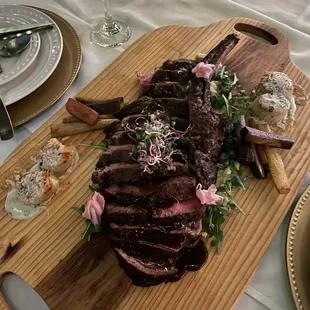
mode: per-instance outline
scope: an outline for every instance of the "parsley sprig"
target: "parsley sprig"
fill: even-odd
[[[215,247],[219,249],[223,243],[224,235],[222,227],[226,220],[233,211],[244,214],[242,210],[232,198],[233,189],[241,189],[245,190],[245,186],[241,174],[240,167],[236,160],[237,159],[235,146],[236,146],[235,124],[240,117],[246,114],[248,103],[252,101],[256,98],[255,92],[247,93],[243,90],[237,91],[240,87],[236,74],[232,74],[227,70],[225,66],[220,65],[213,74],[212,81],[216,86],[216,92],[211,98],[211,103],[212,107],[224,116],[228,118],[229,124],[224,138],[219,166],[220,171],[219,173],[222,177],[218,178],[217,194],[223,197],[222,201],[218,204],[207,207],[203,220],[203,224],[204,228],[210,237],[212,237],[211,246]]]

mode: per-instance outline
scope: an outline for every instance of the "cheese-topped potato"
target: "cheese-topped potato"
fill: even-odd
[[[249,106],[249,110],[251,114],[256,120],[258,122],[271,125],[276,125],[280,127],[284,127],[287,119],[288,113],[290,109],[291,104],[289,100],[284,96],[280,94],[263,94],[255,99]]]
[[[40,157],[41,169],[48,170],[57,176],[63,175],[74,163],[75,156],[76,150],[73,145],[64,145],[58,140],[52,137],[48,142],[41,150],[39,156]]]
[[[257,85],[256,89],[259,96],[255,101],[251,103],[249,109],[252,115],[261,123],[272,125],[285,129],[287,123],[293,125],[296,108],[294,93],[294,83],[287,75],[281,72],[266,72],[262,77],[259,84]]]
[[[16,194],[19,200],[28,205],[36,205],[41,204],[45,202],[51,198],[56,192],[59,188],[59,181],[52,175],[51,175],[49,171],[35,171],[33,172],[29,172],[22,176],[19,181],[16,182],[15,186]]]
[[[290,100],[293,97],[294,85],[291,79],[285,74],[281,72],[266,72],[262,77],[259,84],[258,83],[257,90],[258,94],[263,94],[267,93],[272,94],[281,94]]]

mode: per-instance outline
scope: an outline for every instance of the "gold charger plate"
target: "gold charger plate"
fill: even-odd
[[[59,63],[56,69],[49,79],[40,87],[35,91],[26,97],[7,107],[10,116],[14,127],[18,126],[33,118],[54,104],[67,90],[74,80],[80,68],[81,60],[82,58],[80,41],[75,31],[71,25],[57,14],[40,8],[34,7],[34,8],[39,10],[51,17],[59,27],[63,36],[63,52]]]
[[[295,207],[290,221],[287,238],[287,265],[290,283],[294,299],[297,309],[310,309],[310,187],[309,185],[298,201]]]

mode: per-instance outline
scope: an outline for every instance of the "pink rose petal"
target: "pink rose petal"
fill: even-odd
[[[222,200],[222,197],[216,194],[217,189],[215,185],[213,184],[206,190],[202,189],[202,185],[199,183],[196,188],[196,194],[197,198],[201,201],[201,204],[206,205],[215,205]]]
[[[150,72],[152,73],[147,73],[143,76],[139,76],[139,78],[141,86],[148,86],[152,84],[152,80],[154,73],[155,72]]]
[[[95,225],[99,225],[101,222],[101,216],[104,210],[105,205],[105,201],[104,197],[97,192],[94,192],[94,193],[90,198],[88,202],[82,215],[84,218],[89,220]]]
[[[197,78],[209,78],[211,75],[215,66],[211,64],[206,64],[202,62],[200,62],[192,69],[192,73],[195,73]]]

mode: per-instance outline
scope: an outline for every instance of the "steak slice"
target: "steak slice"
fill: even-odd
[[[163,107],[166,112],[167,112],[168,116],[177,117],[188,118],[189,113],[189,109],[187,99],[171,98],[154,98],[153,101],[156,105]]]
[[[110,238],[114,247],[123,249],[129,255],[140,259],[145,262],[151,262],[165,266],[173,266],[176,264],[177,260],[182,253],[184,246],[182,246],[175,248],[170,247],[158,244],[145,241],[132,241],[116,237],[111,234]]]
[[[130,156],[132,149],[133,151],[134,146],[133,144],[129,144],[127,145],[113,146],[113,145],[108,147],[108,149],[101,154],[98,161],[96,165],[96,168],[101,168],[107,165],[114,163],[121,162],[129,163],[133,163],[136,161]]]
[[[181,223],[180,228],[176,227],[171,220],[172,225],[168,226],[163,226],[155,224],[127,225],[120,225],[113,223],[110,224],[109,229],[110,233],[114,235],[127,241],[144,241],[172,248],[176,250],[186,247],[191,242],[199,238],[202,230],[201,220],[196,221],[185,224]]]
[[[129,104],[124,106],[117,116],[117,117],[121,119],[125,117],[126,116],[136,114],[143,114],[146,108],[153,103],[153,98],[145,96],[143,96],[141,97]]]
[[[145,86],[142,90],[141,96],[147,96],[155,98],[159,98],[163,97],[170,98],[184,98],[186,94],[185,91],[185,87],[181,85],[177,82],[162,82],[160,83],[152,84],[148,86]]]
[[[176,201],[182,201],[187,200],[195,196],[197,182],[195,177],[187,176],[181,176],[172,178],[164,182],[157,187],[155,192],[150,199],[150,205],[159,205],[167,201],[175,200]]]
[[[201,82],[195,76],[192,80],[192,86],[189,92],[188,98],[189,102],[190,120],[192,128],[189,133],[190,139],[190,144],[194,154],[198,179],[204,188],[208,188],[212,184],[216,184],[217,172],[217,163],[219,159],[224,138],[226,126],[226,120],[214,111],[211,106],[208,95],[207,98],[208,102],[203,102],[201,93],[203,88]],[[210,84],[208,80],[204,80],[206,89],[210,89]]]
[[[140,98],[125,106],[124,107],[117,116],[122,119],[124,117],[130,115],[147,113],[148,112],[161,111],[165,112],[169,116],[188,118],[189,113],[188,104],[186,99],[172,98],[153,98],[145,96],[140,97]]]
[[[212,184],[216,184],[218,168],[216,162],[215,162],[211,160],[210,159],[209,155],[205,154],[198,150],[196,150],[194,154],[195,156],[196,168],[196,172],[199,180],[203,188],[208,189]]]
[[[119,265],[123,268],[125,272],[132,280],[133,284],[141,286],[145,286],[156,285],[164,281],[169,281],[169,279],[173,277],[179,270],[173,266],[171,267],[167,267],[152,263],[146,263],[137,258],[129,255],[120,248],[115,248],[114,250],[119,260]]]
[[[122,126],[122,125],[121,121],[116,121],[112,123],[109,127],[104,130],[105,131],[103,132],[109,136],[113,135],[113,134],[118,131],[122,131],[125,129]]]
[[[109,139],[109,145],[120,145],[131,144],[135,141],[134,140],[130,134],[129,132],[123,131],[116,131]]]
[[[150,220],[150,216],[148,214],[147,210],[138,206],[134,205],[126,206],[122,206],[111,204],[107,204],[105,207],[105,221],[106,219],[109,223],[111,222],[123,224],[130,224],[128,225],[134,224],[145,223],[149,221]]]
[[[136,123],[136,124],[140,124],[146,123],[144,122],[150,118],[146,115],[142,114],[132,114],[123,118],[122,123],[122,127],[124,128],[127,124],[132,125]]]
[[[205,211],[205,206],[203,206],[198,198],[194,197],[185,201],[173,203],[169,208],[158,208],[153,210],[153,220],[160,223],[171,222],[172,220],[178,222],[197,220],[201,219]]]
[[[155,190],[156,185],[153,182],[143,183],[143,184],[136,183],[113,184],[104,190],[103,195],[108,200],[113,200],[120,203],[133,203],[141,200],[146,198],[152,194]]]
[[[162,68],[162,69],[167,70],[185,70],[190,71],[197,65],[197,61],[189,59],[178,59],[176,60],[168,60],[163,63]]]
[[[188,119],[177,117],[171,117],[171,121],[175,123],[174,126],[175,129],[181,131],[185,131],[189,128],[190,124],[188,120]]]
[[[119,163],[115,163],[105,167],[95,170],[92,175],[92,180],[94,184],[99,184],[104,187],[114,183],[125,182],[131,182],[140,181],[142,177],[141,176],[141,165],[139,164]]]
[[[177,82],[182,85],[186,85],[188,83],[189,79],[189,71],[185,69],[175,70],[165,70],[159,69],[155,71],[155,72],[152,79],[152,83],[165,82]]]
[[[230,34],[224,39],[215,47],[211,50],[203,60],[203,62],[216,65],[220,63],[231,51],[237,44],[239,40],[239,38],[234,34]]]
[[[196,136],[201,138],[197,146],[205,140],[212,140],[213,136],[217,136],[221,133],[220,137],[223,135],[219,128],[221,124],[221,116],[215,112],[212,108],[210,104],[205,104],[202,100],[201,96],[197,96],[193,93],[196,90],[190,91],[188,98],[189,106],[189,117],[192,128],[190,132],[190,137],[194,137]],[[207,153],[209,149],[201,150]]]
[[[110,165],[103,168],[97,169],[93,172],[92,177],[92,182],[95,184],[100,184],[101,187],[107,187],[113,183],[134,182],[139,182],[143,181],[150,180],[172,176],[189,175],[189,168],[186,164],[180,163],[174,163],[175,170],[164,169],[157,171],[152,174],[142,173],[141,166],[140,164],[115,163]]]

